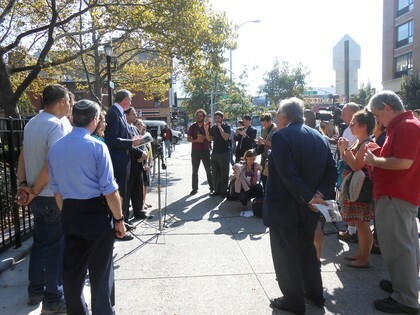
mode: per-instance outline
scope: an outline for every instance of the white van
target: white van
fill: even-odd
[[[165,121],[159,120],[143,120],[143,123],[146,125],[147,129],[150,133],[154,139],[160,139],[161,132],[162,132],[167,124]],[[171,129],[173,138],[173,144],[177,144],[180,139],[182,138],[181,133],[181,132]]]

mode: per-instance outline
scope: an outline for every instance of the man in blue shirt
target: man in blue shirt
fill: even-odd
[[[99,118],[100,108],[98,104],[88,100],[81,100],[75,104],[72,111],[74,128],[72,132],[53,145],[48,154],[48,161],[50,177],[50,186],[54,194],[58,206],[62,212],[62,223],[65,236],[65,243],[63,273],[63,282],[67,311],[72,314],[89,314],[83,296],[83,290],[86,274],[88,268],[91,287],[92,305],[92,314],[114,314],[111,296],[114,276],[113,271],[113,252],[114,232],[117,237],[124,237],[126,231],[120,197],[118,191],[118,186],[114,179],[112,163],[107,146],[102,142],[91,136],[97,125]]]

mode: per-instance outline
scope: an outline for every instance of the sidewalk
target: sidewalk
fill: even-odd
[[[277,297],[281,294],[276,281],[271,256],[268,231],[263,225],[261,219],[239,217],[242,207],[239,202],[223,200],[218,196],[209,198],[204,169],[200,167],[199,179],[200,187],[197,195],[190,197],[191,183],[190,144],[182,142],[167,162],[167,180],[165,179],[166,171],[162,171],[161,183],[162,191],[161,195],[162,209],[167,211],[166,227],[160,234],[158,230],[157,211],[158,200],[156,184],[148,195],[148,203],[153,204],[154,219],[139,224],[134,232],[135,239],[130,242],[115,242],[116,314],[218,314],[291,314],[273,311],[269,306],[269,298]],[[311,304],[307,303],[307,314],[383,314],[374,309],[372,300],[388,296],[377,287],[380,280],[387,277],[387,272],[381,256],[372,255],[372,269],[357,270],[346,267],[343,256],[356,251],[358,247],[339,241],[335,233],[325,236],[322,258],[322,276],[326,293],[326,304],[324,310],[317,309]],[[0,275],[0,314],[40,314],[41,307],[30,307],[26,305],[27,270],[29,255]],[[0,261],[13,255],[13,249],[0,256]],[[336,232],[332,226],[326,226],[326,232]],[[88,295],[89,289],[86,285],[85,291]],[[85,295],[88,302],[91,297]]]

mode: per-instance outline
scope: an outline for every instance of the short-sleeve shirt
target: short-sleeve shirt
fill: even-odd
[[[420,188],[419,184],[420,164],[420,122],[413,116],[412,112],[408,111],[401,114],[394,118],[387,127],[387,136],[378,156],[387,158],[392,157],[403,159],[413,160],[414,161],[410,168],[406,170],[388,170],[374,167],[374,195],[376,200],[383,196],[387,196],[404,200],[416,205],[420,205]]]
[[[229,138],[225,141],[221,135],[219,128],[215,125],[213,126],[209,129],[209,135],[213,137],[213,153],[223,153],[230,152],[230,139],[231,130],[230,126],[224,123],[221,126],[224,132],[228,134]]]
[[[25,167],[26,179],[29,186],[34,184],[47,159],[48,152],[53,144],[70,132],[68,125],[54,115],[44,111],[43,111],[31,119],[26,125],[24,131],[24,142],[23,140]],[[39,196],[48,197],[53,197],[54,195],[50,188],[48,183],[39,194]]]
[[[88,129],[82,128],[74,127],[72,132],[57,142],[52,146],[48,155],[48,160],[51,190],[56,193],[60,193],[64,199],[76,199],[83,200],[110,194],[119,188],[114,179],[112,162],[106,144],[98,140],[90,135]]]
[[[192,137],[193,139],[197,139],[197,135],[200,134],[204,136],[205,136],[205,131],[204,126],[203,124],[200,128],[196,122],[189,127],[188,132],[188,137]],[[197,143],[193,142],[192,145],[192,151],[209,151],[211,147],[210,142],[208,142],[206,138],[202,143]]]

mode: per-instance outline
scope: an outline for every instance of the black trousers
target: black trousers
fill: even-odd
[[[67,314],[72,315],[89,314],[83,295],[83,290],[88,269],[91,289],[91,297],[92,315],[109,315],[114,314],[113,307],[113,286],[114,280],[113,257],[114,232],[111,226],[109,211],[107,206],[101,203],[100,198],[94,198],[86,200],[65,199],[63,203],[63,214],[62,219],[65,238],[64,260],[63,267],[63,280],[64,294],[67,307]]]
[[[211,166],[212,170],[213,178],[214,191],[221,194],[227,194],[227,190],[229,177],[230,155],[230,151],[223,153],[212,153],[211,158]]]
[[[131,168],[128,184],[128,197],[131,201],[131,204],[133,209],[133,213],[134,217],[139,217],[143,209],[143,170],[142,165],[136,162],[139,165],[133,165]]]
[[[192,150],[191,154],[192,168],[192,189],[194,190],[198,190],[198,172],[200,164],[200,162],[202,162],[204,166],[207,178],[208,183],[210,190],[214,190],[213,182],[211,166],[210,157],[210,153],[208,150],[204,151],[200,151]]]
[[[122,199],[122,206],[123,214],[125,218],[125,221],[127,221],[129,217],[129,203],[128,186],[128,182],[130,174],[130,168],[128,168],[126,172],[120,171],[115,171],[114,169],[114,176],[117,183],[119,187],[119,193]]]
[[[321,301],[323,297],[323,291],[320,267],[317,259],[315,246],[313,245],[314,235],[318,220],[318,216],[313,213],[309,213],[306,219],[297,225],[284,227],[270,227],[270,239],[273,262],[279,286],[287,303],[292,309],[298,313],[305,313],[304,292],[314,301]]]

